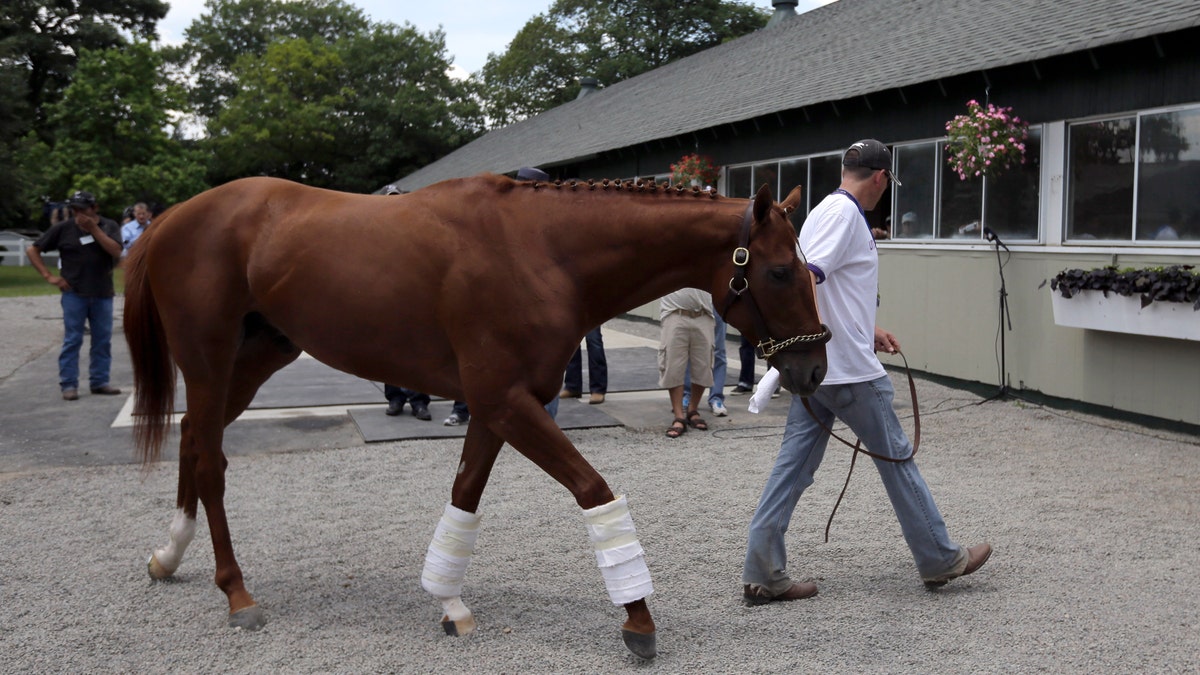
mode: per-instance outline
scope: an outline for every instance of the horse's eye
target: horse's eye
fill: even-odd
[[[787,283],[791,281],[792,277],[792,269],[789,267],[778,267],[769,269],[768,275],[772,281]]]

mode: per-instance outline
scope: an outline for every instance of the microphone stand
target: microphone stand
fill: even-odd
[[[1012,254],[1007,247],[991,229],[984,227],[984,239],[993,243],[996,255],[1000,282],[998,312],[998,325],[1000,333],[1000,384],[997,392],[979,403],[980,404],[995,400],[1003,400],[1011,397],[1018,398],[1011,390],[1008,383],[1008,375],[1006,367],[1006,353],[1005,328],[1007,324],[1007,331],[1012,331],[1011,317],[1009,313],[1006,285],[1003,270],[1004,265],[1000,256],[1000,250],[1002,246],[1007,253]]]

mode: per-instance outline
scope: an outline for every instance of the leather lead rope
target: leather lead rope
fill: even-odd
[[[914,424],[913,445],[912,450],[908,456],[903,458],[894,458],[872,452],[862,447],[861,439],[857,438],[855,444],[851,443],[835,433],[817,417],[810,404],[807,397],[802,397],[802,402],[810,415],[825,432],[853,450],[851,463],[845,483],[831,512],[825,528],[825,543],[829,542],[829,533],[834,516],[843,499],[848,487],[859,453],[864,454],[879,460],[894,463],[902,463],[913,459],[917,453],[920,443],[920,419],[918,399],[914,380],[907,359],[901,351],[897,350],[896,354],[900,355],[904,363],[909,386],[913,409]]]

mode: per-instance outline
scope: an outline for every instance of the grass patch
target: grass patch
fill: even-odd
[[[53,295],[57,295],[59,290],[45,281],[33,266],[14,266],[2,265],[0,269],[0,297],[19,297]],[[123,293],[123,271],[119,268],[114,271],[114,280],[115,288],[117,295]]]

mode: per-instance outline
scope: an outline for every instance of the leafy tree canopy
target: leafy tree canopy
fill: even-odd
[[[33,147],[25,164],[27,175],[41,174],[39,182],[50,196],[61,199],[78,188],[95,192],[103,213],[114,217],[136,200],[172,204],[205,189],[203,154],[167,133],[172,120],[170,111],[182,95],[161,76],[161,57],[145,42],[136,42],[121,48],[81,51],[73,82],[64,90],[62,100],[47,107],[48,123],[57,141],[52,145],[39,142]]]
[[[156,23],[167,15],[168,4],[162,0],[5,0],[0,15],[0,64],[17,65],[25,75],[25,97],[37,125],[45,119],[44,105],[57,101],[62,91],[70,82],[78,56],[84,49],[102,49],[126,44],[125,34],[144,39],[156,38]]]
[[[341,0],[206,0],[206,11],[185,30],[185,43],[180,47],[163,50],[168,59],[188,66],[193,83],[189,95],[198,113],[212,118],[237,91],[238,83],[234,68],[240,58],[247,56],[262,57],[273,43],[291,40],[318,40],[331,44],[341,37],[363,34],[369,30],[369,21],[359,9]]]
[[[520,30],[504,54],[491,54],[478,77],[481,83],[488,116],[494,125],[501,126],[539,113],[577,97],[580,77],[594,76],[604,85],[610,85],[765,27],[771,12],[735,0],[697,0],[681,3],[676,0],[611,0],[605,3],[588,0],[557,0],[546,13],[533,18]]]
[[[369,192],[400,175],[434,160],[476,135],[482,127],[482,116],[469,84],[450,80],[442,33],[423,35],[413,27],[384,23],[331,41],[319,36],[275,40],[260,54],[245,53],[236,60],[230,73],[238,86],[208,123],[209,142],[214,151],[213,183],[248,175],[271,175],[334,189]]]

